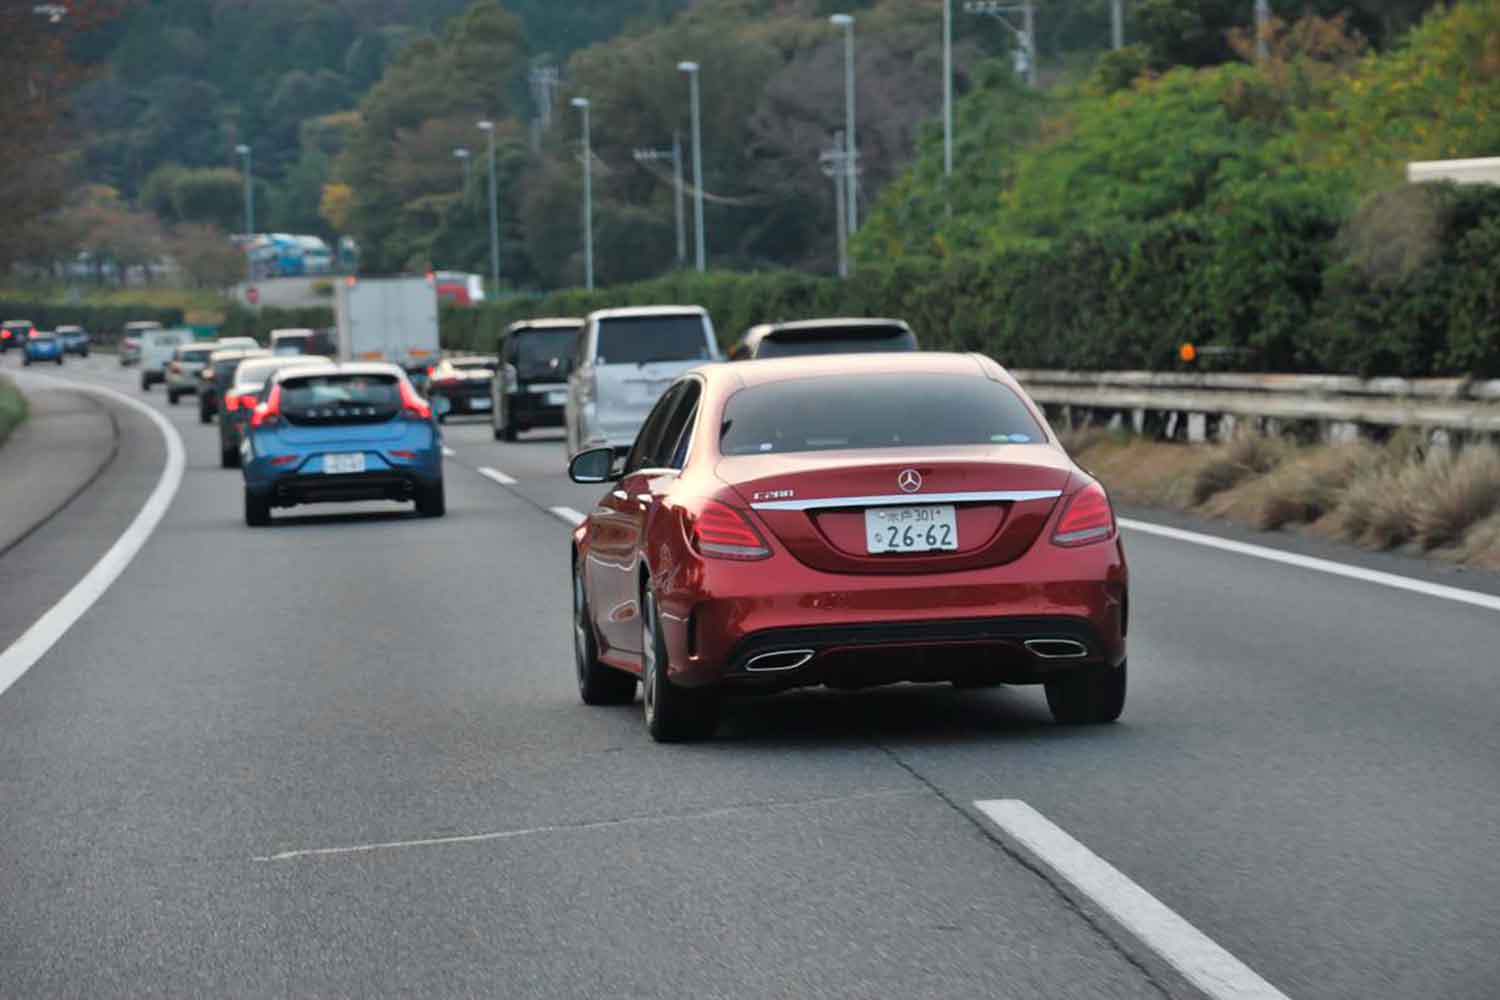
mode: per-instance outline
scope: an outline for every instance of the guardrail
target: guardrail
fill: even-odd
[[[1452,434],[1481,436],[1500,435],[1500,380],[1374,378],[1288,375],[1012,370],[1034,399],[1065,426],[1082,423],[1126,425],[1155,436],[1196,441],[1227,436],[1242,422],[1276,433],[1294,428],[1316,431],[1323,439],[1338,440],[1405,427]]]

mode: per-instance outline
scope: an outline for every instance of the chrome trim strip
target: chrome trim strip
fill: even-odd
[[[824,498],[820,499],[777,501],[751,504],[752,509],[759,511],[802,511],[835,508],[901,506],[987,502],[1021,502],[1059,499],[1062,494],[1060,490],[1041,490],[1037,491],[1001,491],[967,492]]]

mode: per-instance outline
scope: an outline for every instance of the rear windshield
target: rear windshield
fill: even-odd
[[[155,346],[174,346],[182,343],[185,339],[182,335],[169,332],[155,332],[147,331],[146,338],[147,342]]]
[[[244,387],[247,391],[256,389],[263,385],[275,372],[290,365],[284,361],[280,362],[274,360],[267,359],[254,361],[245,361],[240,363],[235,375],[237,388]]]
[[[195,363],[206,363],[213,352],[214,348],[202,348],[198,349],[179,349],[178,356],[180,360]]]
[[[285,379],[281,384],[281,411],[290,419],[297,421],[347,421],[371,418],[387,418],[401,408],[400,381],[393,375],[348,373]]]
[[[515,366],[521,374],[556,371],[566,368],[574,353],[577,335],[577,329],[556,329],[519,332],[515,336]]]
[[[909,332],[898,328],[880,327],[849,327],[811,331],[789,331],[771,334],[764,338],[756,349],[756,358],[769,358],[826,354],[898,352],[917,350],[916,338]]]
[[[697,315],[615,318],[599,322],[596,364],[641,364],[658,362],[711,360],[712,356],[703,320]]]
[[[885,374],[801,379],[751,387],[732,395],[726,406],[721,432],[721,450],[725,456],[833,450],[1032,443],[1046,440],[1045,434],[1019,397],[1008,388],[981,376],[926,374]]]

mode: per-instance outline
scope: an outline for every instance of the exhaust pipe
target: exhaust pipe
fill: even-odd
[[[1033,639],[1024,642],[1025,648],[1040,659],[1049,660],[1085,659],[1089,654],[1088,648],[1082,643],[1069,639]]]
[[[750,659],[744,668],[748,672],[783,672],[797,669],[807,664],[815,654],[813,650],[803,650],[779,651],[761,654]]]

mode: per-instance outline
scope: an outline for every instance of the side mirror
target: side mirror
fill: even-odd
[[[604,447],[583,451],[572,458],[569,465],[569,476],[575,483],[586,484],[599,484],[616,481],[621,477],[615,470],[615,453],[612,448]]]

